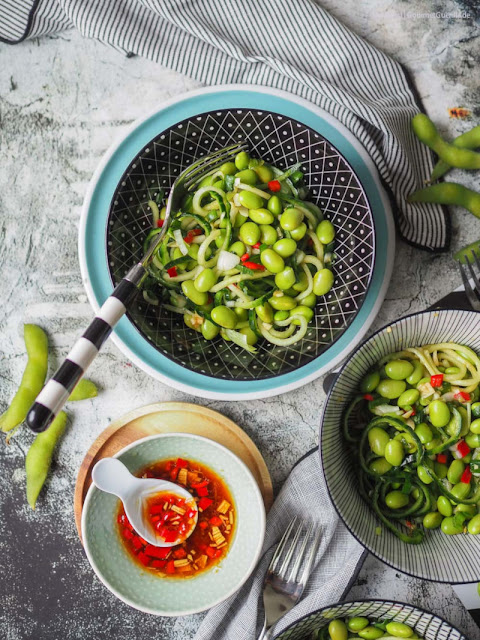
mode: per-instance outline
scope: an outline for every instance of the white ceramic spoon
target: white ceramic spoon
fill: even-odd
[[[149,478],[145,479],[138,478],[131,474],[125,465],[119,460],[115,458],[104,458],[95,465],[92,471],[92,481],[98,489],[116,495],[122,502],[128,519],[138,534],[151,544],[160,547],[171,547],[184,541],[193,531],[198,521],[198,509],[195,508],[195,524],[186,535],[180,537],[173,542],[167,542],[155,532],[154,528],[145,521],[144,506],[145,499],[156,493],[167,491],[192,502],[193,497],[186,489],[171,482],[165,480]]]

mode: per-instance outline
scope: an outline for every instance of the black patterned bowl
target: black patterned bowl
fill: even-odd
[[[446,342],[453,342],[465,345],[480,353],[480,313],[466,310],[437,310],[409,315],[379,330],[361,345],[343,366],[327,398],[323,412],[320,439],[320,448],[323,470],[330,497],[337,511],[347,527],[360,543],[385,563],[412,576],[439,582],[464,583],[480,581],[480,536],[462,534],[456,535],[446,535],[439,530],[429,530],[422,543],[417,545],[404,543],[382,525],[380,536],[375,529],[381,525],[370,505],[365,502],[358,491],[358,477],[355,471],[358,461],[351,459],[343,438],[341,424],[345,408],[357,391],[360,380],[382,357],[407,347]]]
[[[325,628],[333,618],[339,618],[359,616],[367,617],[372,621],[392,620],[404,623],[412,627],[419,637],[425,640],[466,640],[465,636],[440,617],[421,609],[407,604],[384,600],[362,600],[338,603],[321,609],[311,613],[297,621],[275,637],[275,640],[308,640],[315,630]]]
[[[300,161],[314,200],[334,224],[337,238],[334,287],[317,305],[313,322],[304,339],[298,344],[283,348],[261,341],[254,356],[220,337],[210,342],[184,325],[182,317],[148,303],[139,295],[125,318],[118,324],[114,340],[137,364],[164,382],[202,396],[235,399],[272,395],[305,384],[341,359],[366,331],[383,297],[391,266],[393,236],[388,209],[370,162],[351,134],[329,116],[300,101],[292,102],[286,94],[273,95],[262,90],[218,89],[198,93],[174,102],[135,127],[119,146],[109,153],[95,178],[85,204],[80,234],[80,251],[82,271],[91,302],[96,309],[111,289],[141,257],[143,241],[151,226],[151,212],[147,204],[160,188],[169,188],[177,175],[193,161],[234,141],[246,141],[251,154],[283,168]]]

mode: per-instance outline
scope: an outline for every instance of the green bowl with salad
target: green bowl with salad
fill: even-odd
[[[328,396],[322,418],[320,449],[326,481],[332,501],[345,524],[361,543],[384,562],[412,576],[441,582],[456,583],[478,582],[480,576],[480,312],[453,309],[419,313],[407,316],[378,331],[358,348],[341,370]]]

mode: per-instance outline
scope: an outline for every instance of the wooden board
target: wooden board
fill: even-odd
[[[165,402],[148,405],[128,413],[110,424],[98,437],[91,446],[82,463],[76,481],[74,500],[74,511],[77,530],[81,540],[81,517],[84,500],[91,483],[91,470],[98,460],[112,456],[128,445],[142,438],[161,433],[183,432],[195,434],[209,438],[226,447],[240,458],[248,467],[259,485],[267,512],[273,502],[273,490],[269,471],[257,447],[244,431],[232,421],[219,413],[201,406],[188,403]]]

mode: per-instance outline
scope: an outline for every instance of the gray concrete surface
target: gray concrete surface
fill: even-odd
[[[40,322],[48,331],[56,366],[92,316],[82,285],[77,259],[77,237],[80,209],[92,173],[109,145],[120,137],[130,123],[169,98],[199,86],[189,79],[140,58],[128,59],[94,41],[86,41],[77,33],[70,32],[13,47],[0,46],[0,410],[6,406],[18,383],[25,363],[21,333],[23,322]],[[290,394],[258,402],[234,403],[200,400],[162,385],[134,367],[110,342],[92,366],[90,376],[101,388],[100,397],[70,407],[71,424],[58,452],[52,475],[34,513],[25,501],[24,455],[32,438],[25,428],[9,445],[0,446],[0,636],[6,640],[131,638],[176,640],[192,638],[202,616],[173,619],[158,618],[137,612],[115,599],[95,577],[83,553],[73,521],[72,495],[77,469],[92,440],[115,418],[135,407],[160,400],[184,400],[205,404],[227,415],[243,427],[261,449],[278,489],[292,464],[317,442],[319,416],[324,398],[321,379]],[[362,35],[404,63],[412,75],[426,107],[445,134],[455,136],[470,125],[449,120],[446,107],[463,106],[473,109],[478,123],[480,111],[478,28],[474,21],[475,1],[432,3],[423,0],[392,2],[373,0],[361,6],[351,0],[342,3],[326,0],[323,4]],[[373,329],[408,312],[421,310],[459,284],[460,278],[449,253],[433,256],[398,242],[392,285]],[[386,597],[418,604],[447,618],[474,640],[480,632],[449,586],[412,580],[369,556],[350,595],[354,597]],[[480,222],[464,211],[453,209],[452,250],[480,237]],[[417,17],[424,11],[470,10],[471,18]],[[478,177],[461,175],[464,183],[478,186]]]

